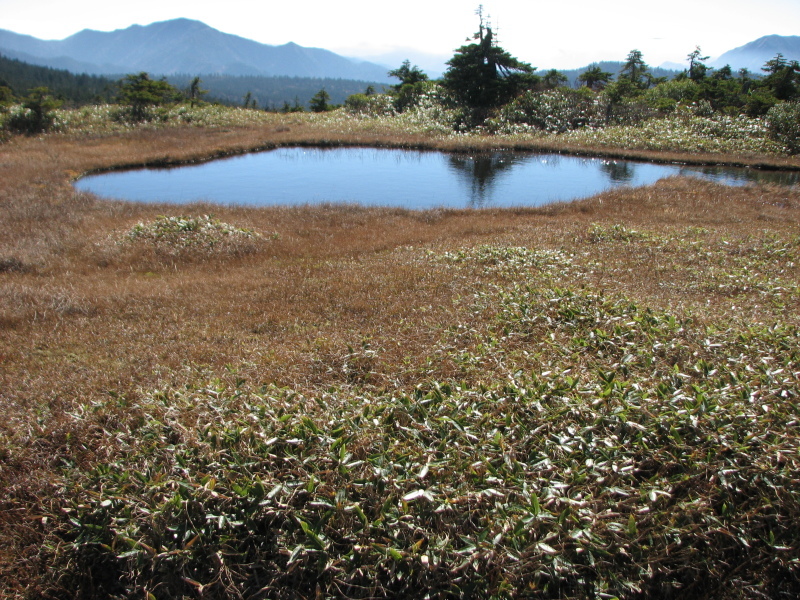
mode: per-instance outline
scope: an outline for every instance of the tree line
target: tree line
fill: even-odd
[[[355,111],[386,110],[388,95],[391,111],[399,114],[418,105],[423,98],[431,98],[458,114],[458,128],[487,127],[499,119],[554,131],[579,127],[631,123],[658,116],[666,116],[684,106],[699,114],[745,115],[757,118],[771,113],[773,122],[800,131],[800,69],[799,61],[789,60],[779,54],[765,63],[761,73],[751,73],[744,68],[734,72],[730,66],[715,69],[708,66],[699,45],[686,56],[687,69],[672,78],[655,75],[639,49],[631,50],[616,74],[594,63],[577,78],[578,88],[569,87],[567,77],[555,68],[542,73],[504,50],[478,7],[478,29],[471,42],[456,49],[442,78],[435,82],[409,60],[387,74],[400,80],[381,95],[371,86],[345,97],[344,105]],[[115,82],[101,77],[79,76],[43,67],[26,70],[23,63],[0,57],[0,73],[8,73],[7,80],[0,80],[0,107],[22,100],[27,115],[5,120],[10,128],[31,133],[48,127],[50,111],[62,102],[66,93],[73,102],[78,98],[118,102],[123,108],[120,116],[133,121],[153,119],[160,108],[182,102],[195,106],[207,101],[200,77],[183,77],[180,89],[165,78],[155,79],[146,73],[130,74]],[[282,105],[259,106],[256,94],[240,85],[241,102],[229,97],[227,102],[246,107],[286,112],[306,111],[324,112],[341,106],[331,95],[332,88],[341,98],[343,89],[335,80],[315,80],[324,84],[305,102],[283,100]],[[37,83],[26,97],[15,96],[14,91],[29,82]],[[551,112],[563,113],[555,126]],[[356,82],[348,82],[351,91]],[[242,77],[245,86],[251,81]]]
[[[204,97],[204,101],[230,106],[244,106],[273,111],[285,110],[288,105],[291,110],[310,109],[309,101],[323,88],[328,95],[328,107],[341,105],[347,97],[364,89],[368,82],[330,78],[244,76],[218,75],[203,75],[203,86],[209,90]],[[66,70],[35,65],[0,55],[0,107],[25,101],[33,89],[46,88],[53,99],[62,105],[71,107],[118,102],[120,98],[120,84],[126,82],[123,76],[116,77],[76,74]],[[183,94],[188,91],[195,76],[187,74],[177,74],[166,77],[166,81]],[[374,87],[383,88],[380,84],[374,83]]]
[[[618,73],[607,72],[595,63],[577,77],[578,89],[573,91],[588,98],[587,91],[604,94],[610,104],[637,103],[666,114],[680,103],[706,103],[711,110],[729,114],[764,115],[771,108],[781,102],[800,100],[800,64],[779,54],[765,63],[761,73],[751,73],[746,68],[734,72],[729,64],[716,70],[705,63],[708,59],[698,46],[687,55],[687,68],[672,78],[655,76],[640,50],[630,50]],[[555,68],[538,74],[536,68],[512,56],[497,44],[491,27],[485,23],[481,15],[478,32],[473,35],[476,42],[461,46],[447,63],[448,67],[439,84],[453,106],[467,111],[472,122],[478,122],[526,93],[559,89],[568,91],[567,77]],[[407,61],[399,68],[389,72],[390,76],[399,78],[401,83],[393,87],[396,108],[401,111],[413,105],[413,98],[421,95],[429,88],[427,75]]]
[[[23,97],[32,89],[46,87],[59,101],[72,105],[80,105],[113,101],[115,94],[114,89],[115,81],[106,77],[85,74],[75,74],[66,70],[34,65],[4,56],[0,53],[0,103],[7,104],[17,98]]]
[[[489,132],[511,125],[526,131],[533,129],[558,132],[585,127],[602,127],[610,125],[632,125],[645,120],[680,113],[702,117],[729,116],[765,117],[774,136],[792,152],[800,151],[800,64],[779,54],[765,63],[759,74],[743,69],[734,72],[730,65],[717,69],[709,67],[699,45],[686,55],[686,70],[672,77],[656,75],[637,48],[629,52],[617,73],[605,70],[598,64],[591,65],[577,77],[576,87],[569,85],[567,76],[555,69],[543,72],[511,55],[498,44],[491,25],[484,21],[480,7],[478,29],[470,43],[461,46],[447,63],[448,67],[440,81],[431,81],[424,72],[407,61],[388,74],[401,82],[389,88],[392,112],[401,113],[419,105],[423,100],[451,110],[455,116],[457,129],[481,128]],[[345,102],[350,111],[380,113],[386,110],[386,103],[371,100],[358,93]]]

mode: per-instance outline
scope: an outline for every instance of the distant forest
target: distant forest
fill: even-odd
[[[293,106],[297,103],[308,110],[310,99],[323,87],[329,95],[331,103],[342,104],[349,95],[363,92],[370,84],[378,93],[385,87],[378,83],[338,79],[318,78],[206,75],[201,77],[201,88],[208,90],[205,100],[228,105],[242,105],[247,94],[260,108],[280,110],[286,102]],[[72,106],[113,101],[117,93],[117,81],[125,76],[121,73],[118,78],[73,73],[69,71],[34,65],[0,55],[0,85],[10,88],[15,96],[23,97],[32,89],[45,86],[59,99]],[[169,83],[181,90],[188,89],[193,78],[190,74],[167,77]]]
[[[269,110],[280,110],[289,107],[301,107],[307,110],[312,97],[324,88],[330,98],[329,102],[333,105],[343,104],[350,95],[362,93],[370,86],[378,93],[387,91],[387,85],[382,83],[329,78],[312,78],[281,76],[239,76],[210,74],[201,76],[200,88],[208,91],[203,99],[209,102],[241,107],[248,98],[249,106]],[[118,91],[118,83],[126,74],[115,76],[104,76],[73,73],[67,70],[34,65],[0,55],[0,86],[10,88],[14,96],[21,98],[27,95],[30,90],[39,87],[46,87],[67,106],[74,106],[115,101]],[[181,91],[187,91],[194,77],[188,73],[166,77],[169,83]],[[589,67],[559,71],[566,79],[565,83],[571,87],[579,87],[580,83],[578,79]],[[623,62],[604,61],[590,65],[617,76],[623,67]],[[649,69],[652,76],[670,80],[680,72],[654,67]],[[762,79],[761,73],[751,73],[751,78]],[[538,69],[536,74],[545,74]]]
[[[588,66],[576,69],[563,69],[558,71],[567,78],[568,84],[572,87],[578,87],[581,85],[578,79],[585,71],[586,73]],[[589,66],[598,66],[602,71],[611,72],[616,78],[626,63],[622,61],[599,61]],[[671,79],[680,73],[680,71],[672,70],[659,67],[650,67],[649,70],[653,77]],[[543,74],[546,71],[537,70],[537,73]]]
[[[251,99],[256,101],[259,108],[273,110],[280,110],[286,102],[293,106],[296,102],[308,110],[310,99],[323,88],[328,92],[332,104],[341,104],[352,94],[363,93],[368,86],[372,86],[377,92],[382,92],[385,86],[380,83],[328,78],[308,78],[284,76],[265,77],[261,76],[202,75],[201,80],[201,87],[209,91],[204,99],[231,105],[241,105],[249,92]],[[176,75],[167,77],[168,82],[177,88],[183,90],[188,88],[193,78],[191,75]]]
[[[47,87],[57,97],[70,105],[80,105],[93,103],[106,102],[112,100],[116,93],[114,80],[101,76],[82,74],[77,75],[65,70],[33,65],[15,59],[11,59],[0,54],[0,85],[10,88],[13,94],[19,97],[25,96],[31,89],[39,87]]]

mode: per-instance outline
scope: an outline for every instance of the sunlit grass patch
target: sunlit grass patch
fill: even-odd
[[[518,246],[514,247],[506,247],[487,245],[482,245],[476,247],[442,253],[435,258],[448,263],[468,266],[473,265],[485,273],[513,276],[525,276],[530,277],[538,275],[578,275],[574,262],[574,255],[562,250],[537,249]]]
[[[246,252],[254,250],[257,244],[265,238],[261,234],[246,228],[240,228],[205,215],[196,217],[186,216],[162,216],[149,223],[138,223],[124,235],[123,241],[132,244],[150,244],[159,249],[172,253],[178,253],[189,250],[204,251]]]
[[[596,119],[577,119],[586,123],[574,130],[553,124],[541,128],[508,122],[508,115],[499,115],[484,126],[469,128],[464,125],[459,111],[448,107],[435,93],[419,97],[419,102],[402,113],[386,110],[355,111],[344,108],[326,112],[280,114],[251,109],[213,105],[191,107],[183,105],[156,110],[151,120],[144,122],[130,122],[121,117],[120,107],[112,105],[89,106],[76,109],[59,109],[54,112],[54,132],[83,135],[106,135],[120,132],[183,127],[238,128],[285,127],[289,124],[324,129],[331,143],[341,136],[390,135],[405,137],[422,136],[432,143],[481,144],[492,138],[499,145],[561,146],[663,152],[781,155],[788,153],[788,146],[772,139],[766,119],[714,114],[710,116],[696,115],[689,109],[667,117],[653,118],[637,124],[606,126]],[[384,98],[383,105],[391,102]]]
[[[619,241],[645,240],[649,237],[646,233],[627,228],[620,224],[615,224],[610,227],[605,227],[598,224],[592,224],[587,234],[587,238],[591,242],[612,241],[610,240]]]
[[[152,120],[141,122],[132,122],[120,117],[123,113],[119,106],[106,104],[89,106],[75,109],[62,109],[55,111],[55,121],[58,131],[82,134],[106,134],[131,130],[158,129],[189,126],[198,127],[236,127],[255,126],[271,124],[282,120],[282,116],[271,113],[234,107],[228,107],[213,105],[191,107],[184,105],[169,108],[157,109]]]

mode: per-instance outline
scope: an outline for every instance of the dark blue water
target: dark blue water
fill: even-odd
[[[75,183],[78,189],[105,197],[140,202],[182,203],[204,201],[221,204],[257,206],[349,203],[423,209],[445,207],[464,208],[537,206],[557,201],[568,201],[587,197],[616,186],[642,186],[672,175],[692,175],[736,186],[755,180],[795,185],[800,179],[799,174],[756,171],[752,169],[690,167],[593,158],[506,152],[465,154],[368,148],[283,148],[187,166],[114,172],[86,177]]]

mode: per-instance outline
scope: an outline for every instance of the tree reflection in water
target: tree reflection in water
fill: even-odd
[[[494,198],[500,176],[511,171],[514,167],[533,162],[552,170],[558,170],[563,158],[558,155],[542,155],[527,153],[495,152],[482,154],[456,154],[448,155],[448,163],[451,171],[456,173],[470,191],[468,203],[470,208],[482,208],[495,204]],[[565,157],[568,162],[580,161],[586,165],[598,166],[600,171],[606,175],[610,183],[618,185],[629,183],[635,178],[636,163],[616,160],[582,159],[574,157]]]
[[[602,160],[600,164],[600,170],[607,174],[611,182],[619,184],[623,184],[631,182],[634,178],[635,164],[627,161],[609,160]]]
[[[469,208],[482,208],[491,205],[498,176],[504,172],[509,171],[516,165],[530,160],[531,155],[520,155],[507,152],[465,155],[459,154],[448,154],[448,162],[451,171],[459,176],[470,190],[470,196],[468,204]]]

